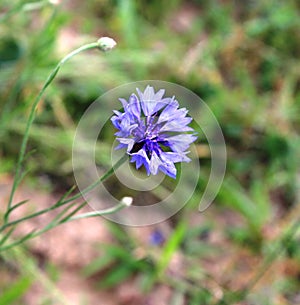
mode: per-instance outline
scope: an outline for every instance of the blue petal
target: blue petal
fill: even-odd
[[[160,171],[161,171],[172,178],[176,178],[177,171],[173,161],[163,152],[162,152],[160,156],[161,160],[161,163],[159,167]]]
[[[127,107],[126,106],[126,111],[133,115],[136,119],[140,119],[141,112],[140,103],[136,95],[134,94],[132,94],[129,99],[129,103]]]
[[[136,163],[136,169],[139,169],[143,164],[146,170],[148,176],[149,174],[150,176],[150,169],[149,164],[150,166],[150,160],[149,160],[147,155],[144,149],[140,149],[138,152],[130,154],[132,156],[130,162],[134,163],[135,161]]]
[[[170,152],[162,152],[160,158],[165,162],[171,162],[175,163],[182,162],[189,162],[192,160],[186,156],[186,154],[187,152],[182,153]]]
[[[165,92],[166,91],[162,89],[155,93],[153,87],[149,86],[147,86],[143,94],[138,88],[136,89],[140,97],[142,109],[145,116],[150,116],[156,111],[154,111],[157,104],[161,99]]]
[[[174,164],[170,162],[171,163],[165,163],[161,166],[160,167],[160,171],[174,179],[176,179],[176,176],[177,172],[176,168]]]
[[[163,233],[159,230],[157,229],[153,231],[150,236],[150,241],[149,239],[150,244],[157,246],[162,245],[165,241],[165,239]]]
[[[158,169],[159,167],[162,163],[161,159],[158,156],[154,150],[152,153],[152,155],[150,161],[150,170],[151,174],[156,175],[158,173]]]
[[[127,144],[123,144],[121,143],[117,145],[115,149],[116,150],[122,149],[127,147],[129,145]]]
[[[127,145],[127,152],[130,152],[132,150],[133,146],[135,143],[134,139],[128,138],[124,137],[126,138],[117,138],[117,139],[120,143],[121,145],[122,143],[123,147],[126,147]]]
[[[120,118],[117,116],[113,116],[111,119],[111,121],[113,124],[115,128],[120,129]]]
[[[123,113],[117,110],[113,110],[113,111],[118,117],[122,115]]]
[[[192,142],[194,142],[197,138],[197,136],[193,134],[178,134],[180,135],[171,136],[167,136],[166,135],[165,140],[167,140],[169,144],[171,149],[175,152],[185,152],[188,148]]]
[[[153,113],[155,113],[168,105],[172,100],[171,98],[164,98],[158,101],[157,102],[153,111]]]
[[[192,118],[188,117],[184,117],[186,118],[178,118],[167,122],[160,130],[160,132],[180,132],[193,131],[193,128],[185,125],[188,125],[192,120]]]
[[[126,100],[123,98],[119,98],[120,103],[121,102],[124,109],[125,110],[128,104]]]
[[[178,101],[174,99],[174,96],[169,102],[167,106],[165,107],[160,115],[157,123],[160,123],[168,120],[176,114],[177,109],[179,106],[179,105]]]
[[[177,109],[172,106],[168,107],[166,107],[166,108],[162,113],[159,118],[158,123],[172,120],[186,117],[186,116],[188,112],[186,109],[186,108]]]
[[[156,153],[157,152],[153,152],[152,155],[150,162],[150,168],[151,174],[155,175],[160,171],[171,177],[175,179],[176,177],[176,168],[173,162],[169,160],[166,157],[164,160],[160,157],[163,152],[161,152],[159,157]]]

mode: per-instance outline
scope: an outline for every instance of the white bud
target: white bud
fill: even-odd
[[[131,197],[123,197],[121,200],[122,203],[129,207],[129,205],[130,207],[133,201],[133,198]]]
[[[49,0],[49,3],[55,5],[59,5],[61,1],[59,0]]]
[[[115,40],[109,37],[102,37],[98,40],[99,48],[103,51],[108,51],[114,48],[116,45],[117,44]]]

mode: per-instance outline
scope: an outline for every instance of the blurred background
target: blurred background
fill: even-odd
[[[203,181],[199,181],[196,193],[185,208],[166,222],[139,229],[120,226],[101,218],[82,220],[61,226],[23,245],[0,254],[0,305],[17,304],[31,305],[40,304],[107,304],[148,304],[194,305],[203,304],[270,304],[275,305],[300,304],[300,232],[297,225],[300,214],[299,200],[300,106],[300,2],[295,0],[278,1],[262,0],[229,1],[225,0],[164,1],[104,0],[68,1],[52,0],[44,1],[0,0],[0,211],[4,212],[11,186],[20,145],[31,105],[50,72],[61,58],[74,49],[86,43],[94,42],[101,36],[112,36],[117,42],[117,47],[108,54],[93,51],[80,54],[64,65],[39,104],[35,121],[31,129],[26,162],[27,175],[16,195],[18,200],[31,199],[27,206],[30,211],[51,205],[61,194],[74,184],[71,157],[72,141],[77,123],[87,107],[100,95],[115,87],[129,82],[151,79],[173,82],[191,90],[204,100],[214,113],[220,124],[226,140],[228,159],[226,176],[220,191],[212,206],[202,214],[196,209],[203,190]],[[200,138],[197,149],[204,177],[210,170],[209,153]],[[20,227],[16,235],[42,225],[43,219],[34,219]],[[104,143],[111,141],[112,133],[108,132],[102,139]],[[149,200],[157,200],[157,194],[146,194]],[[101,162],[107,162],[106,156],[99,156]],[[15,211],[20,216],[28,210]]]

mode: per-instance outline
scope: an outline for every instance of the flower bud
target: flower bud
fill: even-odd
[[[123,197],[121,200],[121,202],[125,205],[129,207],[129,205],[130,207],[133,201],[133,198],[131,197]]]
[[[103,51],[109,51],[115,47],[117,43],[116,42],[115,40],[109,37],[102,37],[97,41],[99,45],[99,48]]]

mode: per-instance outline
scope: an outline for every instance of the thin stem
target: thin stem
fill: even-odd
[[[85,218],[94,217],[105,215],[112,214],[122,209],[127,206],[124,202],[121,201],[120,203],[113,207],[109,208],[108,208],[105,210],[96,211],[92,212],[89,212],[77,215],[72,217],[65,222],[67,222],[71,221]]]
[[[96,187],[100,183],[104,181],[112,175],[116,169],[118,169],[128,158],[127,154],[125,154],[116,162],[114,166],[113,166],[104,174],[99,179],[89,186],[80,192],[76,194],[62,202],[62,204],[65,204],[75,200],[79,198],[83,195],[87,193]]]
[[[81,197],[93,189],[102,182],[109,178],[114,172],[114,170],[120,167],[127,159],[128,158],[126,154],[120,158],[114,165],[96,181],[92,184],[80,192],[65,200],[60,201],[52,206],[48,208],[41,211],[39,211],[19,219],[9,222],[5,223],[1,228],[0,226],[0,232],[4,231],[7,228],[20,223],[26,220],[39,216],[64,205]],[[105,212],[106,215],[109,212]],[[117,208],[120,204],[116,206]]]
[[[0,245],[0,252],[11,248],[22,243],[27,240],[31,239],[40,235],[48,231],[58,225],[70,222],[74,220],[98,216],[106,215],[114,213],[124,208],[129,207],[127,206],[129,205],[122,201],[114,207],[101,210],[95,212],[85,213],[71,217],[67,217],[60,220],[52,223],[48,225],[42,229],[36,232],[31,232],[29,237],[26,236],[18,240],[7,245],[2,247]],[[83,205],[82,204],[79,208],[74,211],[75,212],[80,209]]]
[[[51,83],[55,77],[62,65],[74,56],[79,53],[90,49],[99,48],[99,42],[94,42],[96,43],[91,43],[78,48],[70,53],[61,60],[53,70],[48,77],[46,81],[35,100],[32,106],[26,126],[25,132],[22,141],[18,159],[12,188],[10,194],[7,210],[11,209],[12,204],[15,192],[21,180],[20,177],[21,169],[25,154],[28,140],[29,136],[29,131],[34,119],[35,115],[35,111],[37,106],[40,101],[42,96],[47,88]],[[8,223],[9,213],[4,216],[4,224]]]

